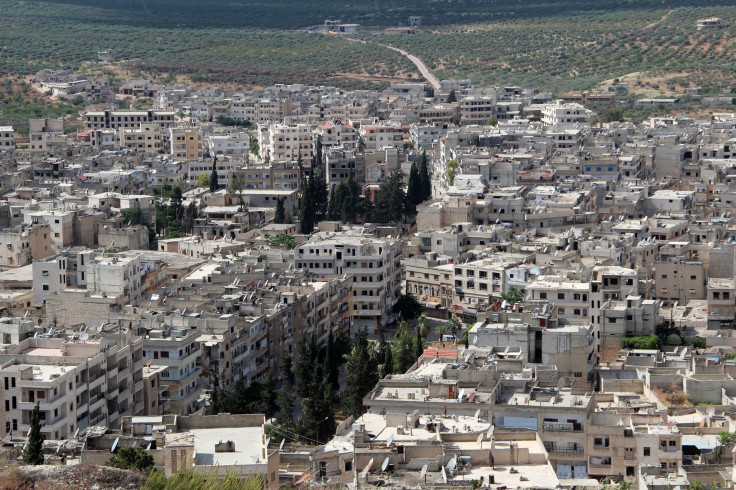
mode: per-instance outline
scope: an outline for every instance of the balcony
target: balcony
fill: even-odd
[[[584,449],[580,448],[562,447],[556,446],[549,449],[548,448],[548,452],[554,453],[575,454],[582,454],[584,453]]]
[[[543,429],[548,431],[583,432],[582,424],[566,423],[560,423],[545,422],[543,425]]]

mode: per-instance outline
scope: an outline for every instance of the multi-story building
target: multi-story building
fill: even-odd
[[[314,135],[309,125],[303,124],[290,124],[276,123],[269,125],[266,131],[264,126],[259,129],[259,145],[261,157],[275,163],[298,161],[301,156],[302,165],[308,168],[311,164],[314,156]]]
[[[112,128],[110,129],[131,128],[139,128],[142,123],[156,123],[162,128],[167,128],[173,126],[176,121],[176,113],[173,111],[159,111],[155,110],[143,111],[109,110],[102,111],[87,111],[82,114],[84,124],[87,129]]]
[[[200,131],[192,128],[178,127],[169,127],[169,141],[170,147],[169,152],[174,160],[198,160],[202,155],[200,144],[201,135]]]
[[[418,255],[404,260],[406,292],[410,293],[427,307],[432,308],[448,308],[452,305],[454,296],[453,291],[453,281],[454,267],[449,256],[440,256],[433,251],[424,255]]]
[[[33,152],[43,152],[48,151],[51,145],[56,144],[66,144],[67,140],[64,131],[64,123],[63,118],[52,119],[47,118],[43,119],[29,119],[29,132],[30,150]]]
[[[87,341],[50,338],[29,338],[0,351],[3,366],[0,370],[0,385],[4,406],[3,414],[6,435],[12,432],[25,435],[30,427],[30,415],[35,405],[39,403],[42,423],[41,434],[44,439],[65,439],[83,435],[89,426],[102,425],[113,427],[119,426],[120,415],[139,415],[144,413],[142,385],[142,373],[141,338],[120,334]]]
[[[544,104],[542,108],[542,121],[545,126],[554,126],[574,124],[583,124],[588,122],[596,115],[578,103],[565,103],[559,100],[553,103]]]
[[[352,314],[354,328],[368,327],[370,332],[375,333],[390,322],[391,310],[398,299],[400,292],[400,284],[402,277],[400,261],[401,248],[399,240],[383,239],[344,235],[323,236],[319,233],[297,248],[294,255],[295,267],[317,277],[324,276],[333,277],[345,275],[352,278],[353,283]]]
[[[85,287],[90,291],[114,297],[120,296],[126,301],[132,301],[138,299],[142,292],[142,279],[146,271],[142,262],[140,254],[130,253],[104,254],[100,255],[94,251],[86,251],[79,254],[77,274],[77,283],[79,287]]]
[[[50,236],[51,233],[49,224],[32,224],[30,225],[21,225],[4,229],[0,233],[0,268],[6,269],[24,266],[29,264],[36,260],[40,260],[50,256],[54,253]]]
[[[143,340],[143,357],[153,366],[162,366],[166,369],[159,372],[160,382],[168,388],[170,408],[172,413],[185,414],[193,413],[198,407],[198,399],[202,392],[202,370],[197,361],[201,353],[200,343],[196,341],[200,334],[197,330],[191,331],[170,328],[149,331]]]
[[[458,303],[472,307],[477,307],[481,305],[490,305],[501,298],[502,293],[507,292],[510,287],[509,283],[511,279],[517,286],[531,279],[530,274],[531,264],[527,267],[521,267],[529,260],[529,256],[521,254],[498,253],[479,260],[462,263],[455,263],[453,267],[453,273],[454,295]]]
[[[15,150],[15,143],[14,128],[10,126],[0,126],[0,151],[5,150]]]
[[[250,150],[250,135],[246,132],[241,132],[222,135],[209,135],[207,138],[210,156],[221,155],[226,155],[243,157],[247,157]]]
[[[486,125],[491,118],[494,117],[494,113],[496,104],[496,97],[492,96],[469,96],[464,98],[461,102],[460,110],[461,114],[461,121],[463,125]]]
[[[119,141],[119,145],[124,148],[132,149],[143,152],[147,154],[157,154],[165,152],[165,148],[160,124],[156,123],[142,123],[138,126],[124,127],[118,128]]]

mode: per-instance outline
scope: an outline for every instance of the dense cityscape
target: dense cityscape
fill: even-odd
[[[617,78],[587,90],[564,91],[480,83],[466,78],[438,79],[431,67],[406,50],[384,45],[422,75],[385,84],[386,88],[349,90],[337,84],[284,83],[255,87],[102,75],[120,60],[114,48],[97,50],[93,66],[44,68],[28,76],[20,90],[72,110],[56,115],[40,112],[16,126],[0,125],[0,432],[2,436],[0,488],[280,489],[299,488],[641,489],[656,490],[734,488],[736,443],[736,229],[736,120],[730,86],[692,105],[698,86],[679,94],[642,96],[630,81]],[[342,36],[360,45],[361,24],[331,19],[307,29],[311,36]],[[414,14],[382,34],[408,37],[422,30],[423,17]],[[707,32],[728,29],[727,20],[713,16],[699,18],[692,28]]]

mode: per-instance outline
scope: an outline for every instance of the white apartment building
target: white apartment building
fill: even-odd
[[[571,323],[586,325],[590,323],[588,316],[589,310],[588,300],[590,295],[588,282],[573,281],[561,276],[539,276],[536,281],[529,284],[526,289],[529,300],[546,301],[556,304],[558,317],[564,318]]]
[[[32,265],[33,277],[33,299],[34,305],[39,306],[44,304],[48,295],[56,291],[67,288],[67,266],[68,256],[58,255],[41,260],[35,260]]]
[[[489,305],[501,298],[501,294],[506,292],[512,286],[508,283],[513,282],[516,287],[530,280],[529,270],[534,266],[521,267],[529,260],[529,256],[522,254],[507,254],[495,254],[479,260],[454,265],[453,274],[454,295],[457,303],[473,307],[481,305]]]
[[[222,189],[227,187],[231,181],[233,172],[235,171],[238,166],[235,162],[229,159],[221,158],[217,160],[217,164],[218,187]],[[202,161],[191,161],[187,162],[188,166],[188,175],[190,183],[195,183],[198,176],[202,174],[211,175],[213,163],[212,159]]]
[[[408,137],[408,129],[398,125],[384,124],[386,125],[372,125],[362,126],[359,130],[360,139],[366,150],[378,150],[388,146],[397,147],[401,146],[405,138]]]
[[[158,154],[164,152],[164,144],[160,125],[156,123],[142,123],[137,127],[122,127],[118,129],[119,146],[140,151],[148,154]]]
[[[314,148],[314,135],[309,124],[289,124],[277,123],[269,125],[267,130],[259,124],[259,147],[262,160],[267,158],[272,162],[277,163],[295,161],[301,156],[302,164],[307,167],[312,164]]]
[[[542,105],[542,121],[544,125],[551,126],[588,123],[596,114],[577,103],[566,103],[560,100],[551,103]]]
[[[5,150],[15,150],[14,128],[10,126],[0,126],[0,151]]]
[[[190,331],[183,329],[151,330],[143,341],[143,358],[154,366],[163,366],[167,368],[159,373],[161,383],[168,387],[171,412],[186,415],[197,410],[197,401],[202,391],[202,369],[197,365],[197,360],[200,355],[200,346],[197,339],[201,333],[197,330]]]
[[[352,318],[355,329],[367,326],[370,332],[377,333],[379,328],[389,323],[392,308],[398,299],[402,275],[400,263],[401,243],[396,240],[360,237],[348,235],[327,237],[317,235],[296,249],[294,259],[296,268],[303,269],[316,276],[339,276],[346,275],[353,278]]]
[[[222,155],[247,156],[250,149],[250,137],[247,132],[240,132],[224,135],[209,135],[207,138],[210,155]]]
[[[79,254],[77,284],[93,292],[102,294],[112,297],[122,296],[124,300],[131,301],[140,297],[143,283],[142,279],[146,271],[139,254],[99,254],[93,251],[84,251]]]
[[[91,129],[110,128],[114,129],[125,128],[136,128],[140,127],[141,123],[157,123],[163,128],[167,128],[175,124],[176,114],[174,111],[158,111],[154,110],[146,111],[105,110],[106,111],[86,111],[83,115],[83,119],[86,129]]]
[[[44,439],[62,440],[84,434],[88,426],[99,425],[118,427],[121,416],[144,414],[142,383],[142,338],[122,334],[99,339],[82,341],[53,338],[29,338],[0,352],[3,366],[0,370],[0,382],[5,434],[26,435],[29,429],[30,415],[35,405],[39,402],[42,424],[41,432]]]

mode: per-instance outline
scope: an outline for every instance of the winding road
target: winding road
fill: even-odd
[[[380,46],[393,50],[401,54],[409,59],[412,63],[416,65],[423,77],[432,85],[435,90],[439,90],[441,87],[440,83],[437,79],[429,70],[422,60],[415,56],[401,49],[386,45],[380,44]]]
[[[439,90],[441,87],[440,83],[434,75],[430,71],[421,59],[412,54],[409,53],[402,49],[379,43],[375,42],[370,42],[370,43],[389,49],[393,50],[408,58],[419,70],[422,75],[429,84],[432,85],[435,90]],[[368,44],[369,42],[361,39],[356,39],[345,36],[344,39],[364,44]]]

